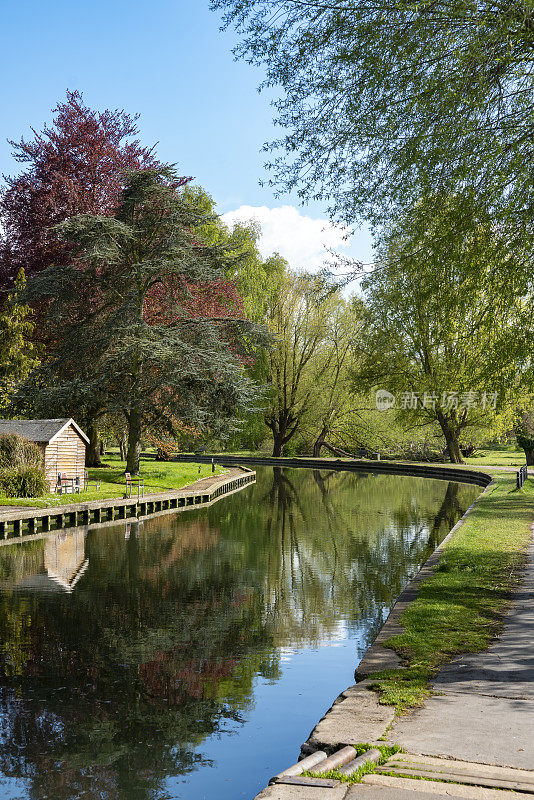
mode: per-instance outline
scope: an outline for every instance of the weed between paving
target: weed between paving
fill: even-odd
[[[393,755],[399,752],[403,752],[402,748],[396,745],[390,746],[379,746],[366,743],[358,743],[354,745],[356,757],[372,749],[379,750],[381,754],[380,759],[376,762],[366,762],[357,770],[351,775],[346,775],[337,770],[331,770],[325,773],[318,773],[311,771],[303,771],[302,777],[309,777],[338,780],[347,783],[360,783],[365,775],[376,772],[377,767],[383,765]]]

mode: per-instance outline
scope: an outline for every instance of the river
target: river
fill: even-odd
[[[300,745],[340,691],[353,683],[354,669],[381,626],[399,593],[481,490],[473,486],[429,479],[343,472],[258,468],[256,484],[203,510],[160,515],[144,522],[58,531],[45,538],[0,546],[0,797],[4,800],[162,800],[167,797],[179,800],[251,800],[273,774],[297,760]]]

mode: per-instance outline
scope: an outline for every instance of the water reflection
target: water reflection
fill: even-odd
[[[340,689],[349,683],[354,666],[403,587],[477,494],[475,487],[418,479],[333,472],[266,469],[258,472],[258,484],[205,510],[86,531],[82,529],[0,548],[0,717],[0,795],[6,798],[128,798],[251,798],[269,775],[295,757],[297,747]],[[291,715],[282,720],[286,699],[291,702]],[[265,752],[265,764],[251,759],[260,752]]]
[[[0,582],[0,590],[48,592],[49,591],[59,591],[72,592],[88,566],[88,561],[85,557],[85,540],[88,530],[86,526],[61,531],[47,537],[34,548],[10,546],[6,553],[0,553],[0,560],[3,578]]]

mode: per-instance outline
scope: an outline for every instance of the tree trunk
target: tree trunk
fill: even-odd
[[[534,466],[534,448],[524,447],[523,448],[525,453],[526,461],[527,466]]]
[[[292,437],[295,433],[298,427],[298,421],[296,422],[286,414],[281,414],[276,418],[269,418],[264,420],[273,433],[273,457],[280,457],[283,453],[284,446]]]
[[[283,455],[284,439],[284,435],[279,433],[274,434],[273,453],[273,457],[280,457]]]
[[[123,432],[121,436],[117,437],[118,441],[119,448],[120,454],[120,461],[126,461],[127,455],[127,440],[126,433]]]
[[[439,423],[446,441],[448,455],[451,463],[463,464],[463,462],[458,439],[458,430],[450,425],[449,421],[443,414],[439,413],[438,418]]]
[[[322,430],[315,442],[313,448],[313,457],[319,458],[320,452],[322,447],[325,443],[326,436],[328,432],[328,430],[324,425]]]
[[[101,467],[102,463],[100,459],[100,452],[98,428],[94,420],[89,420],[86,425],[86,434],[89,439],[89,443],[86,449],[86,466],[91,467]]]
[[[142,431],[141,422],[141,414],[136,410],[131,410],[128,421],[128,444],[126,462],[127,460],[126,471],[133,475],[139,474],[139,464],[141,448],[141,435]]]
[[[464,462],[460,450],[460,448],[457,436],[454,432],[449,432],[448,436],[446,436],[447,448],[451,464],[452,463],[463,464]]]

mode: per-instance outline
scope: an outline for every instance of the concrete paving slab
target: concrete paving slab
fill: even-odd
[[[428,767],[447,770],[452,769],[471,775],[484,775],[488,777],[499,778],[506,780],[522,780],[534,784],[534,771],[483,764],[452,759],[445,759],[401,752],[390,757],[385,765],[393,764],[406,766],[413,765],[424,765]]]
[[[374,742],[382,736],[394,718],[394,708],[390,706],[379,705],[377,693],[367,690],[345,692],[313,730],[307,744],[317,749],[334,745],[348,745],[363,742]]]
[[[430,697],[422,708],[407,716],[398,717],[388,735],[388,740],[400,745],[409,752],[483,763],[527,769],[534,768],[534,701],[492,697],[461,693]]]
[[[483,787],[468,786],[429,781],[413,780],[371,774],[364,777],[363,783],[352,787],[347,794],[346,800],[490,800],[527,800],[531,795],[505,790],[490,789]]]
[[[344,800],[348,790],[348,784],[342,784],[335,788],[326,789],[317,787],[303,786],[297,786],[282,784],[276,784],[266,788],[256,796],[255,800]]]

